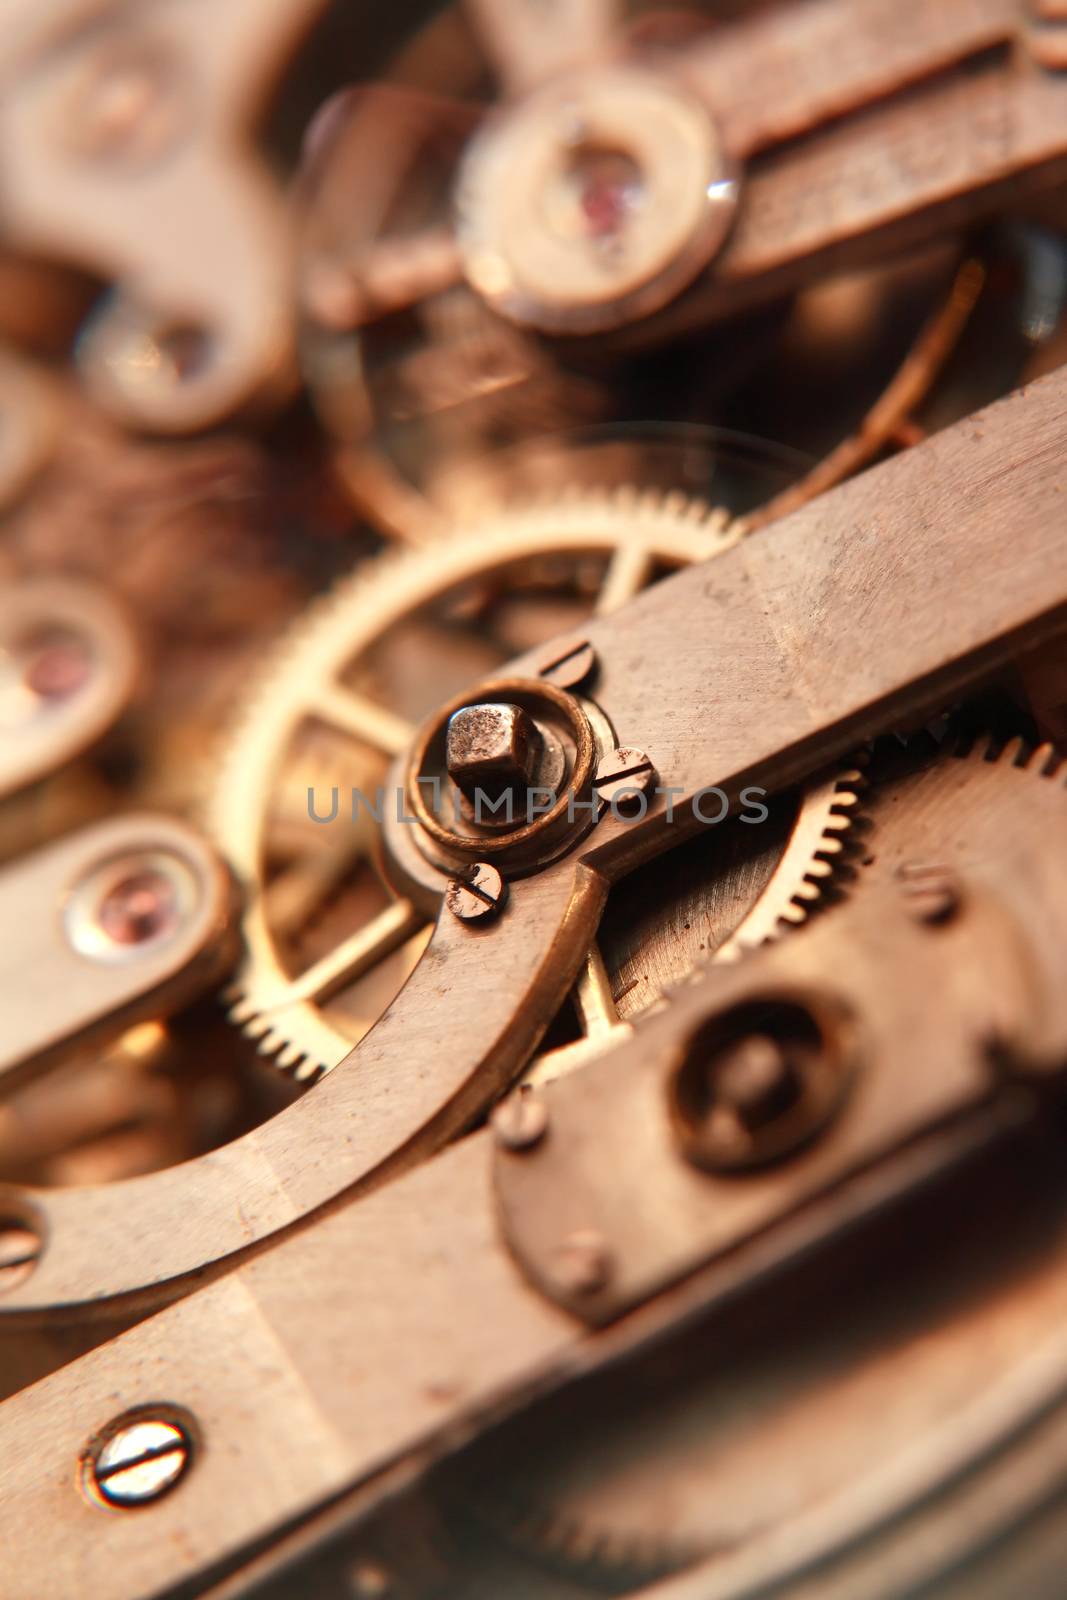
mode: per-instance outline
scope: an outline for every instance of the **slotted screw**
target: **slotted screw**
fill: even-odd
[[[591,677],[597,665],[596,653],[591,644],[582,638],[568,641],[558,641],[544,653],[538,667],[539,674],[561,688],[573,689]]]
[[[190,1438],[180,1424],[160,1416],[140,1416],[111,1432],[104,1443],[89,1456],[87,1476],[95,1496],[106,1504],[117,1508],[128,1509],[150,1504],[175,1485],[188,1469],[192,1458]]]
[[[498,914],[506,902],[507,886],[499,871],[489,863],[477,863],[465,878],[451,880],[445,893],[448,910],[461,921],[472,922],[489,920]]]
[[[649,757],[643,751],[628,747],[620,747],[602,757],[597,768],[594,786],[601,799],[622,814],[639,808],[640,800],[654,784],[656,771]]]

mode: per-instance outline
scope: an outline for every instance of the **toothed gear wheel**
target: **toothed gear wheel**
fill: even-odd
[[[758,829],[734,819],[657,858],[614,888],[590,958],[575,990],[575,1005],[585,1024],[584,1037],[544,1051],[523,1078],[528,1086],[540,1085],[577,1068],[615,1042],[633,1019],[662,1002],[670,990],[712,961],[732,961],[800,925],[829,897],[850,852],[851,834],[866,783],[861,763],[767,800],[768,818]]]
[[[346,799],[354,770],[365,795],[384,782],[389,762],[407,746],[418,722],[442,700],[545,638],[574,630],[592,610],[609,610],[666,572],[712,557],[743,537],[744,523],[698,501],[623,488],[609,494],[583,492],[513,511],[421,550],[383,558],[357,571],[309,610],[281,644],[232,734],[209,800],[208,825],[245,888],[245,955],[228,998],[231,1018],[282,1068],[307,1081],[338,1065],[389,1004],[420,957],[428,932],[402,910],[376,869],[376,832],[364,807],[359,825],[317,830],[338,843],[322,847],[310,822],[308,851],[293,858],[293,807],[278,798],[313,786],[318,810],[329,812],[334,786]],[[852,799],[849,785],[832,780],[813,788],[781,840],[782,879],[768,875],[751,898],[752,923],[729,930],[741,942],[757,941],[802,915],[831,872]],[[283,839],[273,825],[280,811],[288,819]],[[315,758],[300,766],[300,751],[309,742]]]
[[[621,1593],[697,1562],[770,1538],[782,1540],[791,1518],[805,1516],[809,1496],[820,1502],[855,1488],[857,1474],[915,1446],[910,1423],[898,1427],[886,1406],[883,1443],[873,1450],[870,1418],[861,1406],[844,1409],[835,1438],[824,1405],[810,1409],[810,1451],[790,1427],[790,1417],[804,1415],[805,1362],[817,1379],[824,1356],[796,1348],[784,1373],[779,1345],[773,1346],[740,1387],[735,1363],[721,1369],[707,1346],[692,1346],[683,1368],[675,1360],[629,1391],[625,1407],[611,1390],[584,1413],[547,1411],[536,1425],[525,1419],[520,1449],[508,1436],[475,1452],[451,1490],[458,1504],[526,1557],[604,1592]],[[990,861],[1017,859],[1021,843],[1034,842],[1033,860],[1042,861],[1050,839],[1067,834],[1065,764],[1050,743],[1034,748],[1016,738],[1005,744],[988,736],[955,745],[925,736],[909,741],[886,741],[872,753],[864,802],[863,852],[856,852],[852,894],[892,885],[906,895],[909,866],[936,866],[979,877]],[[794,1470],[798,1451],[814,1462],[810,1483]],[[737,1423],[765,1430],[757,1451]],[[842,1325],[833,1356],[839,1366],[848,1340]],[[779,1412],[787,1446],[775,1431]]]

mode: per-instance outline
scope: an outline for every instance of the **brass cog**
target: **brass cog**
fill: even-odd
[[[390,556],[354,573],[307,613],[281,645],[233,734],[209,803],[209,827],[246,889],[245,956],[228,999],[231,1017],[279,1066],[306,1082],[339,1064],[387,1006],[418,960],[426,939],[425,918],[391,892],[375,866],[376,838],[366,808],[359,809],[362,827],[345,827],[340,845],[319,845],[334,833],[294,816],[293,795],[314,785],[318,810],[329,811],[334,788],[373,794],[392,758],[407,746],[417,722],[446,696],[545,638],[573,630],[593,610],[612,610],[666,571],[709,558],[741,538],[745,524],[699,502],[624,488],[608,494],[582,492],[512,511],[425,549]],[[795,921],[830,872],[851,799],[832,783],[812,790],[783,839],[783,879],[759,886],[751,927],[735,931],[744,942],[766,937],[780,920]],[[308,848],[293,855],[302,827]]]
[[[786,1417],[803,1411],[802,1380],[783,1375],[779,1346],[739,1393],[734,1367],[725,1375],[699,1346],[683,1370],[673,1364],[659,1368],[628,1409],[609,1398],[591,1415],[547,1413],[535,1431],[525,1418],[521,1450],[505,1439],[473,1455],[455,1500],[532,1558],[616,1594],[736,1547],[741,1522],[746,1542],[781,1531],[781,1522],[802,1509],[794,1456],[804,1443],[791,1435],[788,1447],[774,1448],[773,1407],[780,1404]],[[1014,856],[1021,840],[1033,842],[1037,862],[1054,829],[1067,830],[1064,762],[1050,743],[1035,748],[1016,738],[1006,744],[985,736],[951,750],[939,750],[924,738],[875,751],[864,811],[869,830],[853,893],[893,883],[907,895],[910,866],[973,869],[992,859]],[[857,1401],[842,1416],[863,1420],[840,1438],[839,1486],[844,1490],[871,1455],[869,1410]],[[740,1415],[758,1417],[772,1432],[770,1446],[744,1451],[732,1436]],[[826,1470],[825,1408],[815,1406],[811,1425],[824,1431],[811,1450]],[[802,1374],[806,1357],[797,1349],[790,1362]],[[781,1478],[774,1472],[777,1459],[792,1463]],[[905,1372],[899,1380],[908,1394],[916,1390]],[[815,1378],[825,1356],[810,1357]],[[828,1496],[834,1485],[824,1480],[816,1492]]]
[[[637,1016],[662,1003],[668,991],[708,961],[732,961],[803,923],[826,895],[843,862],[866,780],[858,764],[769,800],[770,819],[758,829],[732,819],[711,840],[700,836],[634,873],[612,892],[595,946],[576,985],[575,998],[585,1037],[542,1053],[523,1081],[535,1087],[579,1066],[619,1040]]]

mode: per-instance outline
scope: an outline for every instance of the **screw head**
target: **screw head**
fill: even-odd
[[[507,703],[484,703],[465,706],[449,718],[446,740],[446,762],[449,775],[460,790],[469,797],[480,789],[492,800],[509,791],[525,792],[533,777],[542,738],[533,720],[520,706]]]
[[[942,864],[912,860],[900,864],[895,872],[907,910],[917,921],[929,926],[940,926],[952,920],[960,909],[962,897],[959,883],[951,869]]]
[[[582,1297],[594,1294],[606,1287],[612,1275],[613,1263],[610,1250],[602,1235],[594,1230],[581,1230],[570,1235],[559,1246],[554,1254],[552,1265],[553,1275],[560,1291],[568,1296]]]
[[[644,797],[653,785],[657,775],[650,758],[642,751],[628,747],[621,747],[603,756],[598,764],[594,786],[601,799],[622,814],[641,809],[644,803]]]
[[[548,1111],[543,1099],[528,1090],[522,1090],[505,1098],[492,1112],[490,1122],[499,1145],[514,1152],[523,1152],[533,1149],[543,1140],[548,1126]]]
[[[115,1508],[130,1509],[152,1503],[177,1484],[192,1462],[192,1445],[187,1431],[177,1422],[166,1418],[141,1415],[112,1427],[102,1443],[90,1451],[85,1466],[86,1482],[94,1498]]]
[[[591,644],[582,638],[562,641],[556,641],[543,655],[538,667],[539,675],[564,689],[574,689],[591,677],[597,665],[596,653]]]
[[[450,880],[445,897],[448,910],[461,921],[474,922],[490,920],[501,911],[507,899],[507,885],[499,871],[489,863],[476,863],[465,878]]]
[[[40,1234],[25,1221],[11,1217],[0,1217],[0,1294],[13,1289],[24,1281],[33,1271],[41,1255],[42,1243]]]

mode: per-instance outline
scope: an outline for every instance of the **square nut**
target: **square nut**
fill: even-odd
[[[450,776],[460,789],[467,793],[479,788],[489,793],[527,787],[532,780],[540,743],[540,736],[532,718],[518,706],[508,703],[485,703],[468,706],[453,714],[447,726],[446,761]]]

